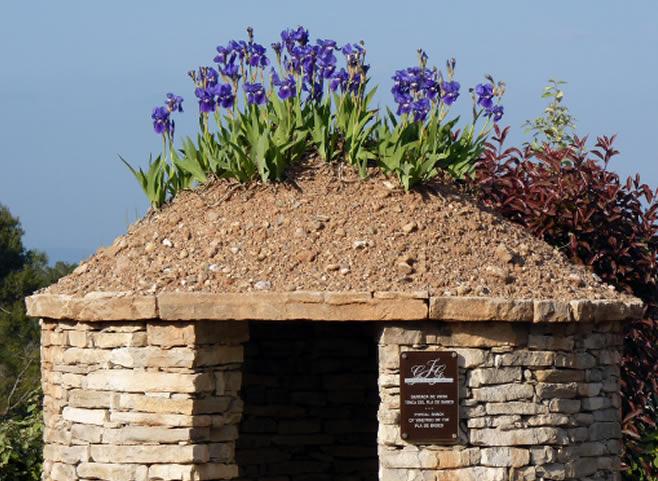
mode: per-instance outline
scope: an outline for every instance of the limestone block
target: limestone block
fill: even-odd
[[[530,452],[526,449],[506,447],[496,447],[492,448],[486,448],[481,450],[481,463],[486,466],[501,467],[514,467],[516,468],[524,466],[528,464],[530,460]]]
[[[212,391],[214,387],[214,378],[211,373],[189,374],[154,372],[143,372],[120,369],[102,370],[93,372],[86,376],[87,389],[107,390],[121,392],[146,392],[191,393]]]
[[[555,353],[555,366],[560,368],[583,369],[590,369],[597,365],[596,360],[591,354],[584,352],[582,353]]]
[[[474,369],[469,372],[468,381],[469,387],[478,387],[483,385],[500,384],[512,383],[516,381],[521,381],[522,377],[522,372],[520,367],[516,367],[514,368],[488,368]]]
[[[46,444],[43,451],[44,459],[55,462],[61,462],[67,464],[75,464],[79,462],[83,462],[88,460],[90,454],[88,446],[65,446],[57,444]]]
[[[528,415],[543,414],[548,412],[548,408],[544,405],[531,402],[515,402],[493,403],[490,402],[486,404],[486,413],[489,415],[502,415],[511,414]]]
[[[93,349],[77,348],[73,347],[64,350],[62,354],[62,362],[69,365],[86,364],[91,365],[98,364],[107,365],[110,357],[110,351],[102,349]]]
[[[154,346],[150,346],[141,348],[131,347],[124,347],[112,350],[109,357],[112,363],[116,365],[130,368],[141,367],[157,367],[161,368],[178,367],[190,368],[194,367],[196,358],[194,350],[187,348],[178,348],[164,349]]]
[[[85,408],[110,408],[114,403],[115,405],[119,395],[108,391],[98,391],[83,389],[73,389],[69,391],[68,398],[68,405],[72,407]]]
[[[216,322],[154,322],[147,325],[148,344],[166,347],[208,344],[238,344],[248,340],[248,324],[244,322],[220,321]]]
[[[532,428],[511,430],[489,429],[470,430],[470,442],[475,445],[492,446],[514,446],[527,445],[529,446],[547,444],[565,445],[569,442],[567,434],[563,429],[547,427]]]
[[[205,437],[209,437],[210,428],[179,428],[129,425],[118,429],[106,429],[103,434],[102,439],[104,444],[124,445],[129,444],[149,444],[153,443],[168,444],[173,444],[181,442],[188,442]],[[167,425],[164,422],[160,425]]]
[[[539,382],[535,388],[538,396],[542,399],[550,399],[557,398],[568,399],[575,398],[578,394],[578,383],[543,383]]]
[[[126,424],[130,426],[162,426],[173,427],[210,426],[211,422],[211,417],[204,415],[192,415],[192,416],[177,414],[173,414],[129,412],[120,412],[114,411],[110,413],[110,421],[114,423]]]
[[[638,319],[642,316],[644,309],[643,303],[639,299],[635,299],[629,302],[625,302],[604,300],[579,300],[571,301],[571,307],[575,321],[584,321],[588,322],[595,321],[614,321],[630,319]]]
[[[535,323],[544,322],[569,322],[573,320],[570,303],[550,300],[535,300],[533,304],[534,308],[533,313],[533,320]]]
[[[208,445],[151,445],[125,446],[103,445],[93,445],[90,447],[91,453],[91,457],[93,461],[103,463],[143,463],[147,464],[162,463],[204,463],[209,461]]]
[[[550,413],[551,414],[546,414],[529,417],[526,421],[527,425],[532,427],[539,426],[567,426],[572,424],[572,419],[567,416],[562,414]]]
[[[427,319],[428,306],[425,299],[419,299],[402,295],[395,298],[391,296],[375,298],[368,292],[256,292],[252,293],[232,293],[212,294],[190,293],[163,293],[158,296],[158,303],[160,318],[166,320],[310,320],[324,321],[361,320],[367,321],[380,320],[418,320]]]
[[[62,415],[65,420],[81,424],[90,424],[102,426],[108,419],[108,411],[104,409],[86,409],[67,406],[62,410]]]
[[[238,476],[238,466],[234,464],[212,463],[207,463],[195,466],[193,479],[201,481],[218,480],[232,480]]]
[[[523,399],[531,399],[534,394],[533,386],[528,384],[508,384],[500,386],[490,386],[478,388],[473,388],[472,394],[474,400],[487,402],[501,402],[518,400]]]
[[[430,297],[429,319],[464,321],[533,321],[533,305],[531,300],[511,300],[503,298],[475,297],[446,297]]]
[[[83,424],[73,424],[70,429],[71,437],[73,443],[100,443],[102,438],[102,434],[104,430],[102,426],[98,426]]]
[[[577,399],[551,399],[549,403],[549,410],[552,412],[556,412],[569,414],[573,414],[579,412],[581,408],[581,401]]]
[[[580,382],[585,380],[585,371],[579,370],[555,369],[549,370],[535,370],[533,373],[536,379],[542,382],[557,383]]]
[[[380,344],[387,345],[414,345],[421,344],[423,341],[422,331],[413,325],[409,325],[409,327],[387,326],[383,327],[379,342]]]
[[[574,338],[570,336],[550,335],[534,334],[530,334],[528,337],[528,348],[535,350],[554,350],[571,351],[574,346]]]
[[[83,296],[74,296],[58,294],[37,294],[26,298],[26,303],[28,315],[34,317],[42,317],[54,319],[67,319],[87,321],[106,321],[139,320],[153,319],[157,317],[156,300],[154,296],[137,296],[119,292],[93,292]]]
[[[70,481],[76,479],[76,471],[74,466],[72,465],[60,463],[53,463],[50,470],[49,476],[52,481]]]
[[[97,479],[105,481],[136,481],[140,478],[136,478],[138,467],[145,471],[147,467],[131,464],[119,464],[97,463],[81,463],[77,468],[77,475],[81,478],[88,478]]]
[[[156,396],[151,396],[140,394],[119,394],[119,408],[150,413],[164,413],[192,415],[195,407],[195,401],[192,399],[176,399],[164,398]]]
[[[435,481],[507,481],[507,470],[503,468],[475,466],[474,467],[470,467],[451,470],[443,470],[432,473]]]
[[[540,367],[549,366],[553,364],[556,354],[551,351],[538,351],[518,350],[516,351],[500,355],[496,355],[495,364],[502,367],[507,366],[517,366]]]
[[[146,332],[101,332],[92,334],[92,341],[94,346],[103,349],[108,349],[120,347],[138,347],[145,346],[147,342]]]

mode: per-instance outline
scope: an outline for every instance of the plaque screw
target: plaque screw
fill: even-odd
[[[454,351],[451,355],[453,358],[457,356],[457,355]]]
[[[401,436],[403,439],[407,439],[408,438],[408,434],[406,433],[402,433]]]
[[[457,435],[453,433],[452,436],[452,438],[457,438]]]
[[[404,359],[408,358],[407,357],[407,354],[406,353],[402,353],[401,357]]]

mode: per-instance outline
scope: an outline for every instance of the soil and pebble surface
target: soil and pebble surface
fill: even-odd
[[[227,292],[316,290],[321,291],[405,291],[428,290],[433,295],[480,296],[566,300],[580,298],[600,299],[625,297],[602,283],[586,267],[571,265],[562,253],[517,226],[483,209],[453,188],[439,183],[418,192],[404,193],[395,182],[375,172],[368,180],[362,180],[349,168],[309,160],[294,173],[291,181],[274,184],[255,183],[243,185],[217,179],[197,190],[180,193],[170,205],[149,213],[109,247],[103,248],[46,292],[81,295],[94,291],[118,291],[147,294],[169,291],[196,292]]]

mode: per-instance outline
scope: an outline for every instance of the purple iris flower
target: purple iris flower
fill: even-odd
[[[441,85],[441,98],[446,105],[452,105],[456,101],[459,96],[460,85],[459,82],[453,81],[444,81]]]
[[[221,72],[223,76],[232,80],[237,80],[241,77],[239,65],[232,63],[225,66],[225,67],[221,68]]]
[[[249,65],[253,67],[265,67],[269,64],[269,60],[265,54],[267,50],[262,45],[255,43],[251,43],[248,48],[249,56]]]
[[[490,117],[493,117],[494,122],[498,122],[503,116],[504,112],[504,107],[500,105],[496,105],[488,109],[486,109],[486,115]]]
[[[266,101],[266,94],[265,89],[262,84],[258,83],[251,83],[245,82],[243,88],[247,95],[247,102],[252,105],[263,105]]]
[[[437,80],[430,76],[424,76],[422,83],[422,88],[425,94],[430,100],[434,100],[439,94],[439,84]]]
[[[349,81],[349,75],[347,71],[342,67],[339,71],[334,74],[330,81],[329,87],[331,91],[336,91],[339,89],[344,92],[346,90],[348,79]]]
[[[293,39],[296,41],[301,45],[306,45],[308,42],[309,37],[309,33],[308,30],[301,26],[297,26],[299,27],[293,32]]]
[[[477,104],[481,105],[483,107],[487,110],[493,108],[493,103],[494,89],[492,84],[488,83],[486,84],[478,84],[475,89],[475,91],[478,96]]]
[[[396,102],[398,103],[397,115],[402,115],[410,113],[412,109],[413,105],[413,98],[410,96],[400,96]]]
[[[341,51],[344,55],[349,56],[354,54],[358,54],[362,53],[364,49],[361,45],[354,43],[350,44],[349,42],[348,44],[346,44],[342,47]]]
[[[203,67],[202,70],[202,78],[204,78],[206,82],[206,86],[210,87],[216,85],[218,81],[219,75],[215,69],[211,67]]]
[[[173,111],[183,112],[182,104],[184,100],[183,98],[172,93],[166,93],[166,99],[165,103],[169,112],[175,112]]]
[[[296,83],[294,77],[288,76],[282,80],[279,77],[274,70],[272,73],[272,82],[278,89],[278,95],[281,100],[286,100],[296,96]]]
[[[199,101],[199,108],[202,113],[209,113],[214,111],[216,105],[214,93],[214,86],[209,88],[199,88],[199,87],[195,89],[195,95]]]
[[[151,117],[153,121],[153,126],[155,133],[161,135],[170,132],[171,126],[170,114],[169,110],[165,107],[155,107],[152,112]]]
[[[212,88],[211,93],[216,96],[216,102],[220,107],[225,108],[232,108],[234,104],[235,98],[232,86],[228,84],[218,84]]]
[[[422,98],[412,103],[412,109],[415,122],[421,122],[425,120],[431,108],[431,101],[427,98]]]
[[[292,49],[295,43],[297,43],[301,46],[307,45],[309,37],[308,30],[301,26],[296,29],[287,29],[281,32],[281,36],[282,42],[288,50]]]

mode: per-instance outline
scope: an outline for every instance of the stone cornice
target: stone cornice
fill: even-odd
[[[426,320],[459,321],[562,322],[617,321],[639,319],[644,311],[644,306],[637,298],[630,301],[612,300],[576,300],[570,301],[491,298],[485,297],[431,297],[425,291],[405,292],[331,292],[301,291],[293,292],[210,293],[163,293],[156,295],[137,295],[121,292],[95,292],[82,296],[42,293],[26,298],[28,316],[79,321],[122,321],[156,319],[169,321],[190,320],[275,320],[352,321],[417,321]]]

